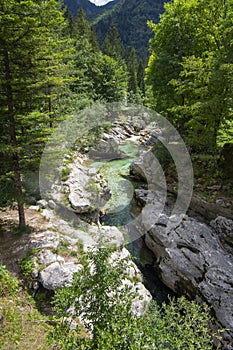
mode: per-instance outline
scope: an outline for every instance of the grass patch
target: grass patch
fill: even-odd
[[[67,181],[69,176],[71,172],[71,169],[67,166],[63,168],[62,167],[61,174],[61,180],[63,181]]]
[[[23,290],[18,279],[11,275],[3,265],[0,265],[0,284],[1,288],[0,299],[0,311],[3,317],[0,323],[0,350],[24,350],[28,349],[41,350],[48,350],[47,337],[49,332],[52,327],[49,323],[49,318],[43,315],[36,309],[34,300],[32,298],[25,290]],[[56,349],[52,345],[49,349]]]

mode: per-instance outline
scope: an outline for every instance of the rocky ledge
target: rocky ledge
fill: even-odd
[[[138,268],[129,257],[130,253],[124,248],[124,238],[122,233],[115,227],[99,227],[95,225],[86,224],[85,230],[77,229],[59,217],[50,209],[44,209],[41,215],[45,216],[48,222],[48,229],[41,232],[36,232],[32,234],[28,243],[28,258],[33,262],[33,268],[31,272],[31,286],[36,293],[41,284],[45,289],[54,291],[64,285],[69,286],[72,281],[73,274],[83,268],[79,261],[80,256],[86,251],[93,248],[98,243],[114,245],[116,251],[111,255],[112,264],[116,260],[125,260],[127,264],[128,279],[121,281],[137,292],[138,296],[132,303],[132,311],[137,314],[143,314],[145,305],[151,300],[151,296],[142,283],[142,276]]]
[[[157,259],[157,263],[162,281],[171,289],[178,294],[184,293],[189,296],[204,300],[213,308],[217,319],[223,327],[229,330],[231,337],[233,336],[233,312],[232,308],[233,302],[233,250],[229,248],[232,244],[233,230],[233,221],[222,217],[218,217],[211,222],[209,226],[185,215],[181,218],[177,217],[168,218],[165,214],[162,214],[156,224],[146,233],[145,238],[146,245],[152,250]],[[228,243],[228,249],[224,246]]]

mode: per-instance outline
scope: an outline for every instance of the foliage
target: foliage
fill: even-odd
[[[60,349],[116,349],[130,349],[134,350],[145,349],[183,349],[187,347],[191,349],[212,349],[212,338],[209,331],[208,325],[210,318],[207,306],[202,306],[193,301],[190,302],[183,297],[176,300],[171,300],[168,305],[163,304],[162,309],[153,301],[150,306],[145,306],[143,315],[139,316],[132,312],[132,301],[139,297],[136,290],[132,289],[125,281],[129,278],[127,274],[127,262],[123,260],[111,260],[112,249],[100,247],[87,253],[82,259],[83,269],[74,275],[71,287],[64,287],[55,293],[54,302],[54,307],[57,317],[57,321],[54,330],[50,335],[50,341],[55,342]]]
[[[33,254],[29,253],[23,257],[20,263],[20,267],[23,274],[28,280],[31,280],[32,278],[32,271],[33,271],[35,267],[34,263],[32,259],[32,255]]]
[[[153,318],[154,326],[153,330],[155,339],[157,339],[157,349],[162,349],[166,348],[171,349],[183,349],[188,348],[193,350],[198,349],[204,349],[208,350],[212,349],[212,341],[209,328],[210,317],[208,307],[205,305],[199,305],[194,301],[187,301],[184,296],[176,300],[170,300],[168,305],[163,304],[161,312],[162,317],[154,317],[154,311],[151,314]]]
[[[137,73],[137,77],[138,87],[142,94],[145,95],[145,70],[142,60],[140,60],[138,66]]]
[[[68,82],[67,72],[69,64],[67,60],[70,56],[69,41],[59,36],[65,24],[62,13],[57,6],[57,2],[53,0],[41,1],[4,1],[0,2],[0,109],[2,117],[0,123],[1,145],[0,149],[2,166],[0,175],[11,180],[13,185],[12,198],[8,197],[8,201],[17,201],[18,205],[20,226],[25,226],[25,220],[23,202],[22,172],[26,170],[35,170],[38,165],[43,146],[54,124],[60,117],[56,119],[55,114],[57,110],[55,101],[65,92],[65,87]]]
[[[123,45],[119,36],[119,33],[115,25],[113,24],[112,23],[105,37],[102,47],[103,53],[115,59],[119,59],[123,58],[124,50],[124,49]]]
[[[231,0],[224,1],[220,0],[216,1],[192,0],[185,1],[179,0],[165,4],[165,13],[161,16],[160,23],[156,25],[151,22],[149,24],[154,33],[154,37],[151,41],[151,54],[147,70],[147,81],[152,85],[156,110],[166,116],[176,125],[191,147],[198,151],[206,150],[215,151],[218,145],[218,136],[225,123],[232,118],[232,54],[232,39],[232,13],[233,9]]]
[[[17,291],[19,287],[19,286],[18,282],[16,278],[10,275],[10,274],[4,265],[0,264],[0,297],[1,297],[9,295],[14,295]]]
[[[95,49],[87,37],[80,38],[75,41],[75,51],[74,66],[75,64],[74,79],[71,88],[74,93],[79,94],[82,98],[86,97],[91,102],[100,100],[104,102],[120,101],[124,98],[127,87],[127,83],[126,68],[124,62],[121,60],[117,60],[109,56],[105,55],[101,52]]]
[[[46,339],[49,328],[47,323],[48,319],[47,317],[39,313],[32,298],[20,286],[19,280],[11,276],[9,272],[5,273],[6,269],[4,267],[4,276],[8,275],[8,283],[9,291],[4,287],[4,294],[0,293],[0,311],[3,317],[0,324],[0,349],[4,350],[7,349],[16,349],[20,350],[31,349],[33,345],[36,349],[47,350],[48,348]],[[2,280],[2,265],[0,265],[0,287]]]
[[[136,95],[138,90],[138,86],[137,77],[136,67],[137,63],[136,62],[136,58],[135,49],[131,49],[128,61],[129,78],[128,85],[128,92],[131,92]]]
[[[126,49],[135,48],[137,55],[141,59],[146,60],[148,56],[148,43],[151,36],[151,32],[146,23],[148,19],[158,22],[159,16],[163,11],[164,0],[143,0],[133,0],[129,1],[121,0],[116,4],[111,11],[107,11],[101,16],[100,16],[93,22],[95,26],[97,34],[101,43],[103,42],[106,34],[113,22],[114,23],[119,33],[122,42]]]
[[[63,167],[61,171],[61,180],[63,181],[67,181],[69,176],[71,172],[71,169],[67,166],[65,167]]]

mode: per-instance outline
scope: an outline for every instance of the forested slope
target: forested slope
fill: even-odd
[[[120,33],[120,37],[125,47],[129,48],[134,47],[139,57],[142,58],[148,57],[148,44],[149,40],[152,36],[151,30],[147,25],[147,21],[151,20],[156,23],[159,21],[159,16],[163,11],[164,0],[121,0],[112,10],[105,13],[97,19],[97,23],[94,22],[97,34],[101,42],[103,41],[106,33],[113,22]]]

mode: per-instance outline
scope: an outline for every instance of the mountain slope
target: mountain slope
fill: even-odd
[[[112,9],[120,0],[116,0],[109,3],[103,6],[97,6],[92,3],[88,0],[64,0],[64,5],[68,7],[69,10],[72,14],[74,18],[75,18],[80,7],[82,7],[86,14],[88,19],[92,21],[98,16],[105,12],[104,11]]]
[[[95,23],[96,31],[98,36],[102,42],[111,23],[114,23],[118,30],[123,44],[127,47],[135,47],[137,53],[139,57],[144,58],[148,56],[148,52],[149,40],[152,35],[147,25],[147,20],[153,20],[153,22],[157,23],[159,19],[159,15],[164,12],[164,0],[121,0],[113,7],[110,11],[106,11],[102,16],[98,17]]]

